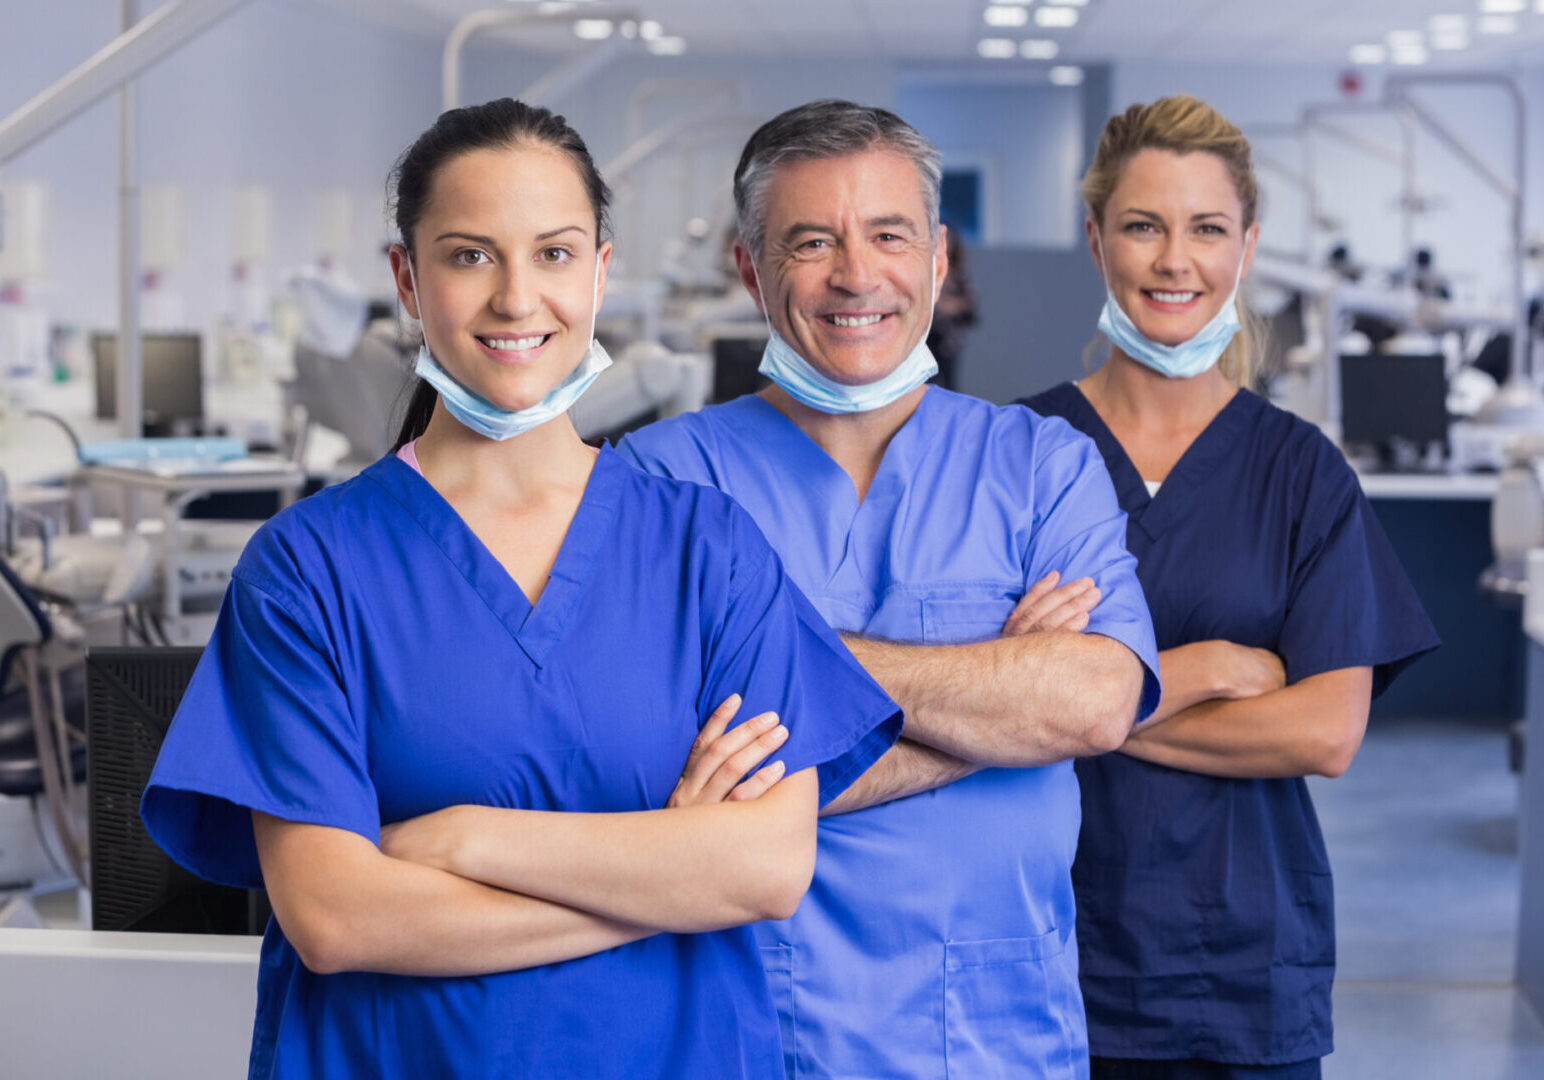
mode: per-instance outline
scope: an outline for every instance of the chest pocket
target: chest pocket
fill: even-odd
[[[924,600],[922,604],[923,639],[926,644],[957,644],[993,640],[999,636],[1020,595],[1019,585],[987,586],[964,594]]]

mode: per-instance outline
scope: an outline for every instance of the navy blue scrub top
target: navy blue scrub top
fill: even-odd
[[[616,812],[663,808],[702,723],[731,692],[744,695],[739,719],[776,709],[791,734],[778,754],[790,772],[817,766],[823,803],[861,774],[899,736],[900,714],[793,585],[749,516],[716,490],[647,476],[604,449],[536,607],[433,487],[394,455],[267,522],[240,558],[212,640],[171,727],[141,809],[155,841],[196,874],[238,887],[262,884],[249,811],[353,831],[378,843],[381,825],[460,803],[559,811]],[[308,1077],[772,1077],[782,1070],[778,1022],[751,928],[653,937],[570,961],[482,977],[422,978],[366,973],[313,975],[272,920],[263,943],[250,1076]]]
[[[1084,816],[1074,870],[1081,966],[1091,1054],[1122,1058],[1198,1058],[1238,1064],[1275,1065],[1324,1055],[1332,1051],[1331,992],[1334,969],[1334,920],[1330,866],[1306,785],[1302,779],[1225,779],[1178,770],[1113,753],[1077,762]],[[1335,669],[1371,665],[1376,695],[1410,662],[1438,644],[1437,636],[1344,457],[1315,427],[1244,390],[1237,393],[1181,458],[1151,498],[1137,470],[1081,391],[1068,382],[1022,402],[1041,414],[1061,416],[1096,440],[1128,519],[1127,545],[1137,559],[1160,651],[1212,638],[1273,650],[1284,662],[1288,684]]]

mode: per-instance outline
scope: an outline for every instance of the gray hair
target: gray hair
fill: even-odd
[[[789,109],[761,126],[748,140],[735,171],[734,194],[738,233],[755,260],[761,258],[766,228],[766,192],[777,167],[787,162],[835,158],[877,149],[892,150],[907,157],[916,168],[921,181],[930,237],[936,245],[939,233],[939,211],[942,176],[942,154],[899,116],[885,109],[861,106],[846,100],[824,99]]]

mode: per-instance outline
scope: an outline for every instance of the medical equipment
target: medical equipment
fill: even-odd
[[[142,394],[143,428],[147,435],[192,434],[201,426],[204,414],[201,338],[194,334],[146,334],[141,345],[144,377]],[[100,419],[116,418],[116,392],[119,343],[116,335],[99,333],[91,338],[96,388],[96,416]]]

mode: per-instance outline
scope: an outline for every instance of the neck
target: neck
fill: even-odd
[[[1079,383],[1084,393],[1107,420],[1112,418],[1134,427],[1190,428],[1204,427],[1237,392],[1237,388],[1224,377],[1215,365],[1206,372],[1188,379],[1169,378],[1132,359],[1118,348],[1113,348],[1107,362]]]
[[[878,469],[889,443],[895,434],[914,414],[927,388],[925,384],[886,406],[866,412],[830,414],[811,408],[796,400],[780,387],[773,385],[761,391],[760,396],[790,420],[847,472],[855,487],[861,502]]]
[[[518,504],[538,502],[558,490],[582,489],[596,458],[595,452],[580,440],[567,414],[504,441],[488,439],[459,423],[440,401],[415,449],[426,478],[443,493],[455,492],[478,499],[488,498]]]

